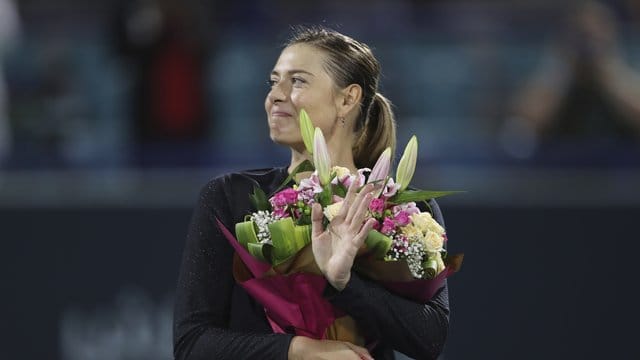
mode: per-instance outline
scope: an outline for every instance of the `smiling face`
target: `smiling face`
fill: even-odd
[[[268,119],[271,139],[275,142],[292,148],[301,152],[304,148],[299,126],[299,113],[301,109],[305,109],[315,126],[322,130],[326,138],[330,138],[333,134],[336,126],[340,99],[339,95],[340,91],[333,80],[324,67],[327,55],[321,50],[313,46],[304,44],[294,44],[284,49],[276,63],[270,76],[271,88],[265,100],[265,107]]]

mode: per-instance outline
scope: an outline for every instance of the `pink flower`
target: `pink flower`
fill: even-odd
[[[395,183],[393,179],[394,178],[390,178],[385,186],[382,194],[385,198],[389,198],[395,195],[400,187],[400,185],[396,184]]]
[[[286,211],[286,207],[281,207],[283,208],[277,208],[273,210],[273,213],[275,217],[279,219],[289,217],[289,213]]]
[[[359,186],[360,186],[364,185],[366,176],[365,178],[364,172],[365,173],[367,173],[371,171],[371,169],[367,168],[361,168],[363,169],[358,169],[358,174],[353,176],[352,176],[351,180],[354,181],[356,181],[356,185]]]
[[[379,221],[376,221],[373,225],[373,230],[380,231],[381,225]]]
[[[305,204],[310,205],[314,203],[315,202],[314,195],[315,197],[315,192],[311,189],[307,189],[302,191],[301,192],[300,190],[298,199],[304,202]]]
[[[420,213],[420,209],[417,207],[415,202],[408,202],[408,203],[397,205],[392,208],[392,211],[395,217],[398,213],[405,211],[403,212],[406,212],[408,216],[409,215]]]
[[[354,182],[356,182],[356,186],[360,186],[364,185],[366,178],[364,174],[371,171],[369,168],[362,168],[357,170],[357,174],[353,175],[345,175],[339,178],[334,179],[333,184],[336,185],[339,183],[343,185],[343,186],[347,188]]]
[[[312,190],[314,194],[315,193],[321,193],[323,190],[319,178],[316,171],[308,178],[302,179],[300,182],[298,189],[299,191],[303,191]]]
[[[404,226],[408,225],[411,221],[409,217],[409,216],[408,212],[404,211],[400,211],[394,218],[395,223],[400,226]]]
[[[371,172],[369,178],[367,182],[369,183],[384,180],[388,176],[390,168],[391,158],[390,160],[391,152],[391,148],[387,147],[384,152],[380,155]]]
[[[375,199],[372,199],[369,205],[369,210],[373,213],[380,214],[383,212],[385,203],[383,199],[377,198],[373,198]]]
[[[287,188],[275,194],[270,200],[273,207],[282,207],[288,205],[295,204],[298,199],[298,192],[291,188]]]
[[[382,227],[380,231],[382,234],[387,235],[387,236],[392,235],[395,230],[395,223],[391,218],[387,217],[386,217],[383,222]]]

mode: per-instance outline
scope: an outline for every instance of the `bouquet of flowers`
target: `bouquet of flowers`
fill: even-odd
[[[263,304],[274,331],[295,333],[313,337],[346,340],[356,343],[362,343],[352,319],[331,306],[322,296],[326,281],[315,263],[311,247],[311,206],[317,202],[323,206],[324,226],[328,225],[340,210],[348,188],[353,185],[361,187],[368,183],[378,184],[379,188],[369,206],[368,217],[377,220],[355,262],[354,269],[400,295],[422,302],[428,301],[443,284],[446,277],[460,268],[462,255],[448,256],[444,246],[447,240],[445,230],[433,218],[429,212],[421,210],[415,203],[428,200],[456,192],[415,190],[407,188],[415,171],[418,141],[414,135],[408,143],[398,165],[395,178],[389,176],[391,160],[391,149],[385,149],[372,169],[363,168],[354,173],[343,167],[332,166],[323,134],[319,128],[314,129],[306,112],[301,110],[300,125],[305,146],[313,156],[313,164],[306,160],[290,175],[276,192],[269,197],[259,188],[254,189],[251,199],[256,210],[235,226],[237,241],[227,229],[222,229],[238,255],[234,263],[234,277],[255,299]],[[308,310],[315,315],[312,319],[292,318],[291,314],[304,313]],[[284,187],[298,175],[306,172],[311,174],[302,178],[291,187]]]

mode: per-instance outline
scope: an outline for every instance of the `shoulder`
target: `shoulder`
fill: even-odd
[[[273,168],[252,169],[225,173],[217,176],[208,181],[203,187],[202,192],[207,193],[217,193],[226,190],[231,190],[232,188],[243,187],[249,185],[263,186],[285,178],[286,176],[286,167],[271,167]]]
[[[217,176],[208,181],[201,189],[200,194],[200,202],[215,207],[227,207],[228,210],[237,209],[241,212],[246,211],[249,204],[249,195],[255,187],[262,188],[266,193],[270,193],[276,187],[287,177],[287,171],[285,167],[273,167],[275,168],[254,169],[225,173]]]

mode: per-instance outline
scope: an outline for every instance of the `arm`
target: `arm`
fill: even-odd
[[[442,350],[447,336],[449,319],[448,290],[446,284],[427,304],[420,304],[400,297],[389,292],[376,283],[368,281],[353,273],[351,279],[345,288],[339,292],[329,287],[327,292],[331,303],[340,308],[354,318],[362,328],[366,329],[372,337],[382,339],[392,347],[415,359],[436,359]]]
[[[218,179],[211,182],[202,190],[190,224],[181,266],[177,290],[174,317],[174,359],[286,359],[290,341],[292,336],[284,334],[262,334],[233,332],[228,329],[231,296],[234,285],[232,274],[232,249],[215,224],[215,216],[227,225],[233,223],[222,181]]]
[[[332,303],[350,315],[359,323],[362,328],[367,329],[374,338],[383,339],[395,349],[417,359],[433,359],[437,358],[444,346],[448,331],[449,317],[448,289],[446,283],[431,300],[424,304],[417,303],[392,294],[378,284],[364,279],[353,272],[351,279],[345,288],[339,292],[331,287],[327,288],[327,295]],[[439,207],[435,201],[430,201],[432,215],[444,227],[444,222]]]

